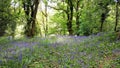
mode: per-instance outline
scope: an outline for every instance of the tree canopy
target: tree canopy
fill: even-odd
[[[8,35],[17,36],[18,34],[21,36],[33,37],[36,36],[45,36],[53,34],[62,35],[87,35],[96,34],[100,32],[115,31],[119,30],[119,25],[120,27],[119,20],[119,0],[104,0],[106,1],[100,0],[59,0],[33,0],[6,0],[8,1],[2,0],[0,3],[0,27],[1,25],[0,32],[0,36]],[[20,29],[17,29],[18,28]]]

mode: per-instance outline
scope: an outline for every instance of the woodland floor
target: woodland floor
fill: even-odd
[[[55,36],[46,38],[42,38],[38,37],[32,39],[26,38],[23,40],[24,39],[6,41],[5,43],[1,43],[0,46],[0,68],[17,68],[15,67],[22,68],[119,68],[120,62],[120,47],[119,42],[110,43],[106,42],[104,42],[105,40],[102,41],[98,40],[97,35],[95,36]]]

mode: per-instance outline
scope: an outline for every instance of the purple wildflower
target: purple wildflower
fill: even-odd
[[[8,60],[14,60],[16,59],[12,56],[10,57],[5,58]]]
[[[21,51],[18,57],[18,61],[20,61],[21,63],[22,59],[22,53]]]
[[[14,51],[16,50],[12,48],[8,48],[7,51],[10,52]]]
[[[71,58],[72,61],[74,59],[74,55],[72,55]]]

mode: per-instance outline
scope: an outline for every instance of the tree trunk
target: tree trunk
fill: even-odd
[[[45,32],[45,37],[47,35],[48,31],[48,19],[47,8],[47,4],[45,4],[45,8],[46,20],[46,24],[45,29],[46,27]]]
[[[73,15],[73,4],[71,0],[70,1],[68,0],[68,4],[67,9],[68,12],[66,12],[67,14],[67,27],[69,34],[69,35],[73,35],[72,25]]]
[[[36,21],[36,16],[39,3],[39,0],[35,0],[33,1],[29,1],[23,2],[24,10],[27,17],[27,23],[25,27],[25,33],[27,37],[34,37],[35,35],[36,30],[36,26],[35,21],[36,23],[35,19]],[[33,3],[33,4],[32,5],[32,3]]]
[[[79,35],[79,31],[78,33],[80,25],[80,20],[79,22],[80,15],[79,10],[80,0],[77,0],[76,13],[76,27],[77,33],[76,33],[78,37]]]
[[[103,28],[103,24],[105,20],[105,14],[103,12],[101,16],[101,21],[100,32],[102,32]]]
[[[31,28],[32,34],[32,38],[35,34],[36,28],[36,24],[35,23],[37,11],[39,3],[39,0],[35,0],[34,3],[32,13],[34,13],[30,15],[34,15],[30,17],[32,17],[32,22],[33,20],[32,25],[32,30]],[[35,9],[34,7],[35,5]]]
[[[109,5],[109,3],[105,3],[104,5],[104,3],[100,3],[100,6],[102,10],[104,10],[104,12],[102,12],[101,17],[101,21],[100,19],[101,23],[100,28],[100,32],[104,31],[103,30],[103,25],[105,21],[106,17],[107,19],[107,15],[109,11],[109,10],[107,6]]]
[[[118,21],[118,1],[116,4],[116,19],[115,24],[114,31],[117,31],[117,27]]]

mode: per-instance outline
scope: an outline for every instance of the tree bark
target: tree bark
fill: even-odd
[[[79,22],[80,15],[79,10],[80,0],[77,0],[76,13],[76,25],[77,33],[76,33],[78,37],[79,35],[79,31],[78,33],[80,25],[80,20]]]
[[[31,17],[32,17],[32,22],[33,20],[32,25],[32,30],[31,28],[32,34],[32,38],[35,34],[36,28],[35,30],[36,26],[35,23],[37,11],[39,3],[39,0],[35,0],[34,3],[32,13],[33,13]],[[35,5],[35,9],[34,7]]]
[[[118,21],[118,1],[116,4],[116,15],[115,24],[114,31],[117,31],[117,27]]]
[[[73,4],[71,0],[70,1],[68,0],[68,4],[67,9],[68,12],[66,12],[67,14],[67,27],[69,34],[69,35],[73,35],[72,25],[73,15]]]
[[[45,4],[45,8],[46,20],[46,24],[45,29],[46,27],[45,32],[45,36],[47,36],[48,30],[48,19],[47,8],[47,4]]]
[[[105,20],[105,13],[102,13],[101,16],[101,21],[100,32],[102,32],[103,28],[103,24]]]
[[[27,0],[29,1],[23,2],[23,4],[24,10],[27,17],[27,23],[25,27],[25,33],[27,37],[34,37],[35,35],[36,30],[36,26],[35,21],[36,23],[35,19],[36,21],[36,16],[39,3],[39,0],[35,0],[33,1]]]
[[[104,31],[103,30],[103,25],[105,21],[106,17],[107,19],[107,15],[109,11],[109,10],[107,6],[110,5],[108,3],[104,4],[105,3],[100,3],[100,6],[103,11],[104,9],[104,12],[102,12],[101,17],[100,23],[101,21],[100,28],[100,32]]]

